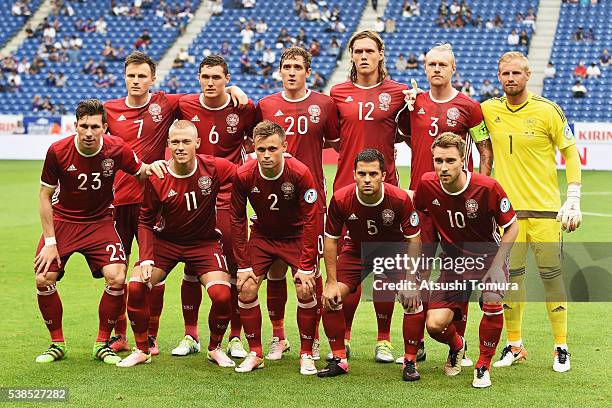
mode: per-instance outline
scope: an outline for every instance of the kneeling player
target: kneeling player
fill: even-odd
[[[137,346],[132,354],[116,365],[123,368],[152,361],[147,336],[150,316],[149,301],[151,287],[164,280],[169,272],[180,262],[185,262],[187,268],[200,283],[205,286],[212,303],[209,317],[210,341],[208,347],[208,359],[223,367],[231,367],[235,365],[221,348],[221,343],[230,318],[230,280],[220,241],[220,234],[215,227],[215,203],[221,186],[231,181],[235,173],[235,166],[227,160],[205,155],[196,155],[199,140],[195,126],[190,121],[180,120],[170,126],[168,143],[172,156],[166,177],[162,179],[152,177],[146,180],[138,231],[139,244],[139,266],[135,267],[128,288],[128,312]],[[198,342],[198,332],[193,332],[190,336]]]
[[[363,264],[361,253],[361,244],[371,242],[406,242],[411,243],[409,251],[412,257],[420,252],[419,223],[418,216],[406,191],[391,184],[385,183],[385,161],[381,153],[373,149],[367,149],[358,154],[354,162],[354,183],[337,190],[333,195],[329,208],[325,231],[324,257],[327,275],[323,296],[324,307],[323,322],[326,334],[329,340],[333,356],[327,367],[318,373],[318,377],[332,377],[349,372],[344,339],[346,325],[341,303],[361,285]],[[415,362],[421,335],[423,331],[423,308],[414,300],[404,299],[405,314],[403,323],[405,360],[403,376],[405,380],[418,380]],[[338,240],[344,227],[348,230],[340,256],[337,252]],[[421,323],[419,328],[414,322]]]
[[[258,123],[253,132],[257,161],[251,160],[239,168],[233,184],[231,214],[232,232],[234,236],[234,251],[238,266],[239,307],[244,330],[251,352],[236,369],[237,372],[248,372],[264,366],[261,339],[261,328],[262,318],[258,298],[258,290],[273,262],[279,258],[291,267],[298,297],[297,319],[301,342],[300,353],[300,373],[306,375],[317,374],[312,354],[312,349],[317,320],[317,301],[315,295],[316,280],[317,240],[316,232],[317,196],[316,185],[308,168],[290,155],[285,155],[287,144],[283,128],[268,120]],[[250,237],[247,242],[246,224],[247,220],[246,205],[249,200],[255,212]]]
[[[424,173],[415,192],[415,205],[418,210],[428,212],[439,234],[443,252],[444,265],[451,264],[456,265],[454,270],[443,266],[438,283],[450,283],[463,282],[467,286],[457,289],[437,290],[432,293],[426,319],[426,328],[431,337],[438,341],[449,345],[450,349],[444,371],[446,375],[453,376],[460,373],[465,341],[456,331],[453,320],[461,317],[461,309],[470,298],[472,282],[486,282],[497,285],[497,289],[491,288],[482,291],[481,305],[483,312],[479,330],[480,342],[480,355],[474,371],[473,387],[483,388],[491,385],[489,367],[499,341],[503,326],[503,314],[502,301],[508,276],[507,259],[510,249],[518,233],[515,213],[502,187],[492,178],[464,170],[466,144],[461,137],[450,132],[444,132],[433,142],[432,149],[435,172]],[[456,267],[471,258],[475,267],[468,267],[463,271]],[[504,228],[504,235],[500,236],[499,227]]]
[[[73,253],[78,252],[84,255],[94,277],[104,277],[106,285],[99,306],[99,330],[93,353],[93,357],[112,365],[121,360],[109,346],[109,337],[122,308],[123,285],[126,271],[126,260],[124,248],[115,228],[111,210],[113,199],[113,182],[118,170],[144,178],[148,169],[147,165],[139,163],[135,153],[119,138],[105,134],[107,127],[105,109],[100,101],[91,99],[80,102],[76,110],[76,134],[53,143],[48,150],[41,177],[40,202],[40,212],[43,234],[39,243],[35,260],[36,282],[39,308],[50,333],[52,344],[46,352],[37,357],[36,362],[47,363],[62,359],[66,354],[62,325],[62,304],[55,284],[64,274],[64,266]]]

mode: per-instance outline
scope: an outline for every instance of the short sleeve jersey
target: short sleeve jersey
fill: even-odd
[[[245,140],[252,137],[252,131],[256,124],[256,116],[254,103],[250,100],[244,109],[239,109],[231,104],[231,98],[227,94],[227,102],[222,106],[218,108],[207,107],[204,103],[203,94],[190,94],[182,97],[179,102],[180,115],[183,119],[191,121],[197,128],[200,141],[200,146],[197,151],[200,154],[205,154],[223,158],[237,165],[244,164],[246,153],[244,146]],[[223,185],[217,201],[218,209],[229,209],[231,198],[231,184]]]
[[[127,98],[109,100],[104,104],[110,133],[123,139],[136,153],[141,160],[146,163],[164,159],[164,153],[167,145],[168,131],[171,125],[177,117],[178,102],[182,94],[167,94],[163,92],[150,93],[149,101],[145,104],[137,107],[128,105]],[[115,182],[115,205],[123,205],[141,203],[143,198],[143,191],[142,184],[135,179],[120,172]]]
[[[383,155],[387,164],[387,175],[386,180],[393,185],[399,185],[394,158],[394,146],[396,135],[398,114],[405,106],[403,91],[407,89],[407,85],[386,79],[382,82],[370,87],[363,87],[348,81],[336,85],[331,89],[330,94],[338,107],[340,119],[340,146],[338,167],[334,184],[334,191],[354,182],[353,173],[353,165],[355,157],[363,150],[367,148],[374,148],[380,151]]]
[[[530,93],[528,99],[520,106],[509,105],[506,97],[489,99],[481,104],[485,121],[491,135],[494,157],[494,176],[504,188],[517,211],[528,211],[547,212],[553,219],[561,206],[556,167],[556,149],[561,150],[575,145],[575,138],[560,107],[543,97]]]
[[[265,120],[270,120],[280,125],[285,131],[288,144],[287,152],[307,166],[311,171],[317,186],[317,191],[320,198],[317,205],[320,212],[325,212],[326,200],[326,190],[322,159],[323,145],[325,141],[337,142],[339,138],[339,128],[337,107],[331,97],[308,89],[306,95],[297,101],[289,99],[281,92],[268,96],[260,100],[257,107],[258,115],[258,121]]]
[[[434,99],[428,91],[417,95],[413,111],[404,110],[400,121],[399,130],[400,134],[411,135],[411,178],[410,189],[414,191],[423,174],[434,170],[431,146],[435,138],[445,132],[452,132],[462,137],[466,142],[466,169],[472,171],[473,167],[472,152],[473,142],[477,143],[489,138],[479,103],[473,99],[458,91],[450,100],[440,101]],[[404,113],[409,113],[403,121]]]
[[[335,239],[339,239],[345,225],[347,229],[344,244],[348,251],[360,252],[362,243],[375,242],[403,242],[407,238],[415,237],[420,233],[419,222],[419,217],[413,206],[412,201],[405,190],[387,183],[382,184],[383,194],[379,201],[373,204],[364,203],[358,195],[357,186],[353,183],[335,192],[331,200],[326,221],[325,236]]]
[[[101,145],[98,151],[90,155],[83,154],[77,147],[77,134],[60,140],[52,144],[48,149],[41,176],[41,185],[56,189],[52,199],[53,213],[54,219],[71,222],[88,223],[112,218],[112,205],[114,197],[113,184],[118,170],[122,170],[131,177],[139,172],[141,164],[135,154],[122,139],[109,135],[102,135],[101,140]]]
[[[220,233],[216,228],[216,199],[221,186],[231,182],[235,173],[236,166],[225,159],[204,155],[196,155],[196,165],[192,173],[187,175],[179,175],[172,172],[169,165],[169,172],[162,180],[153,175],[145,181],[144,201],[142,205],[139,223],[139,242],[141,249],[140,259],[153,259],[153,235],[172,242],[187,243],[196,241],[216,239],[220,238]]]
[[[516,215],[511,203],[501,185],[493,178],[475,173],[466,172],[467,182],[463,189],[455,193],[449,192],[443,188],[437,175],[433,172],[424,174],[415,192],[415,206],[418,210],[428,212],[440,236],[443,248],[449,252],[470,254],[495,252],[501,240],[499,227],[506,228],[516,220]]]

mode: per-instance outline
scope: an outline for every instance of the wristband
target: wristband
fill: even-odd
[[[48,246],[57,245],[56,239],[53,235],[53,237],[45,237],[44,240],[44,246]]]
[[[575,184],[569,184],[567,187],[567,198],[573,198],[580,199],[581,197],[581,185]]]
[[[144,260],[142,261],[141,261],[139,265],[141,266],[154,265],[154,261],[152,260]]]

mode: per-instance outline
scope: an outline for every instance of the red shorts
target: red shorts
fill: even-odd
[[[154,266],[169,274],[176,265],[180,262],[185,262],[185,274],[193,276],[200,276],[210,272],[214,272],[219,271],[227,273],[228,269],[227,262],[222,250],[221,243],[217,240],[198,241],[189,243],[177,243],[161,239],[156,237],[154,244]]]
[[[418,210],[419,219],[420,235],[421,241],[423,245],[423,255],[429,257],[435,256],[436,251],[439,241],[439,236],[437,230],[434,225],[432,217],[427,213]]]
[[[337,281],[347,285],[351,293],[355,292],[357,288],[362,282],[362,260],[359,252],[356,252],[348,250],[343,250],[338,257],[336,268],[336,275]]]
[[[132,244],[135,237],[137,239],[139,215],[141,206],[138,202],[134,204],[120,205],[115,207],[114,212],[114,219],[116,223],[116,228],[120,238],[124,246],[124,249],[128,257],[131,253]]]
[[[233,252],[233,237],[231,231],[231,217],[229,209],[217,209],[216,224],[216,228],[220,231],[222,235],[221,240],[223,252],[227,260],[228,266],[231,272],[236,273],[236,263]]]
[[[249,254],[253,271],[256,276],[261,276],[266,275],[274,261],[279,259],[285,262],[291,269],[293,274],[297,272],[302,254],[301,238],[289,239],[271,239],[256,234],[252,234],[247,245],[247,250]]]
[[[58,250],[62,264],[61,269],[55,261],[50,265],[49,272],[58,272],[58,281],[63,277],[65,265],[72,254],[78,252],[84,255],[94,278],[99,278],[103,277],[101,269],[105,266],[111,264],[126,264],[126,258],[122,242],[118,234],[113,220],[105,220],[93,223],[76,223],[54,220],[54,227]],[[42,235],[36,251],[37,256],[44,245],[44,238]]]

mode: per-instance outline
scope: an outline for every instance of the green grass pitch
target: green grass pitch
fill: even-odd
[[[377,328],[371,303],[361,303],[353,327],[351,373],[335,380],[301,376],[298,371],[298,356],[295,348],[281,362],[266,363],[266,369],[240,375],[229,369],[222,369],[206,361],[203,354],[179,358],[171,357],[169,351],[182,338],[182,318],[180,310],[180,272],[174,271],[168,279],[159,335],[161,354],[149,365],[123,370],[92,360],[91,351],[97,327],[97,307],[103,287],[103,280],[92,280],[81,255],[74,256],[68,264],[66,278],[57,286],[64,305],[64,324],[69,353],[67,360],[47,365],[34,364],[34,358],[49,345],[48,334],[37,308],[32,266],[35,247],[41,231],[38,213],[38,183],[42,162],[0,161],[0,184],[3,190],[0,205],[0,308],[0,387],[69,387],[70,399],[66,405],[79,407],[120,406],[129,407],[176,406],[238,407],[279,406],[343,407],[370,406],[485,406],[609,406],[612,396],[612,374],[607,357],[612,346],[611,305],[603,303],[575,303],[570,305],[569,338],[573,370],[562,375],[551,370],[552,337],[543,304],[528,304],[523,331],[530,359],[520,365],[492,371],[493,387],[484,391],[471,388],[472,370],[468,368],[456,378],[445,378],[441,371],[446,355],[446,348],[431,340],[427,341],[427,361],[419,365],[422,381],[415,383],[402,382],[400,365],[374,364],[372,352]],[[565,237],[565,241],[611,241],[612,217],[609,203],[612,192],[612,179],[609,172],[584,172],[582,210],[599,216],[585,215],[581,230]],[[473,304],[467,334],[471,358],[477,358],[477,334],[480,312]],[[296,303],[290,288],[286,322],[288,336],[294,347],[299,343],[295,320]],[[397,306],[391,334],[397,355],[402,352],[401,327],[401,309]],[[200,317],[200,334],[206,340],[209,304],[205,295]],[[272,330],[264,314],[263,340],[269,339]],[[335,167],[327,166],[325,171],[331,184]],[[323,334],[322,354],[327,353],[328,347]],[[403,168],[403,184],[408,180],[408,169]],[[264,290],[260,299],[265,303]]]

